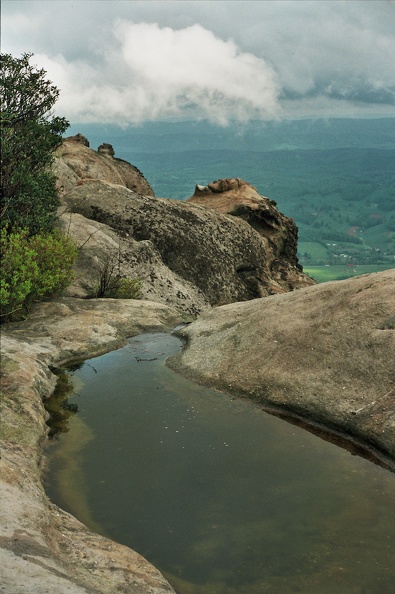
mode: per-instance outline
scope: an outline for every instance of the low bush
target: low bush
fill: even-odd
[[[92,298],[104,298],[127,299],[141,299],[141,290],[142,284],[140,280],[136,279],[132,279],[116,275],[110,278],[106,278],[106,283],[102,283],[103,278],[94,289],[89,297]]]
[[[140,280],[127,278],[121,274],[121,250],[119,246],[118,250],[108,252],[103,258],[100,266],[98,270],[98,283],[94,288],[89,298],[105,298],[128,299],[137,299],[141,298],[141,290],[142,284]]]
[[[77,256],[77,248],[73,241],[56,230],[49,233],[39,233],[30,237],[26,229],[14,231],[8,234],[6,229],[2,229],[0,237],[1,258],[0,281],[0,322],[11,321],[25,317],[33,303],[54,296],[66,287],[71,281],[73,277],[72,268]]]
[[[139,299],[141,296],[141,281],[137,279],[131,279],[123,277],[116,279],[114,289],[112,293],[111,297],[119,299]]]

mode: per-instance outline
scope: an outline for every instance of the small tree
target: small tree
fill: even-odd
[[[46,71],[30,65],[29,61],[33,54],[24,54],[18,59],[8,54],[0,54],[1,143],[1,191],[0,200],[1,226],[7,228],[9,232],[17,228],[26,228],[31,236],[41,231],[46,232],[52,230],[59,201],[56,189],[56,179],[50,168],[55,150],[62,142],[62,135],[69,126],[67,119],[51,115],[51,111],[59,95],[59,90],[46,77]]]

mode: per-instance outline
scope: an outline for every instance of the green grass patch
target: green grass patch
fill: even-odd
[[[300,241],[298,244],[298,251],[302,256],[309,257],[314,260],[327,260],[328,256],[328,249],[319,242],[306,242]]]
[[[378,272],[386,270],[390,268],[394,268],[395,266],[391,267],[383,264],[384,265],[356,265],[352,267],[342,265],[310,266],[312,267],[306,266],[303,268],[304,272],[314,279],[319,283],[335,280],[341,280],[358,276],[364,274]]]

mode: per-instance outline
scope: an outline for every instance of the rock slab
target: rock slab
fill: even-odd
[[[137,168],[126,161],[115,157],[115,151],[110,144],[104,143],[95,151],[89,147],[89,142],[81,133],[65,139],[55,155],[54,172],[57,178],[57,186],[61,194],[70,190],[75,186],[84,184],[87,180],[101,180],[121,185],[141,194],[155,196],[150,185],[143,175]]]
[[[381,455],[395,463],[395,269],[384,272],[366,275],[343,281],[330,282],[289,293],[220,307],[205,312],[194,322],[180,331],[188,344],[181,354],[171,361],[171,366],[195,380],[222,390],[249,398],[274,411],[292,415],[346,435],[375,450],[379,458]]]

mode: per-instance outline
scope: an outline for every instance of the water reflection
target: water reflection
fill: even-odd
[[[164,359],[181,347],[177,338],[167,335],[155,334],[136,337],[123,349],[89,361],[73,374],[73,381],[78,383],[78,394],[69,399],[79,407],[78,415],[70,421],[72,429],[54,445],[48,484],[49,495],[60,505],[87,523],[143,554],[162,571],[180,594],[287,594],[297,592],[307,594],[392,594],[395,575],[393,560],[395,541],[395,476],[384,470],[302,429],[267,414],[250,404],[198,386],[177,375],[165,366]],[[78,417],[80,426],[73,424]]]
[[[70,376],[62,369],[53,370],[58,377],[57,383],[53,394],[45,400],[45,408],[49,415],[47,422],[49,428],[48,433],[49,439],[57,438],[60,433],[67,433],[70,429],[69,420],[78,410],[78,405],[69,401],[69,397],[74,394],[74,384]]]

